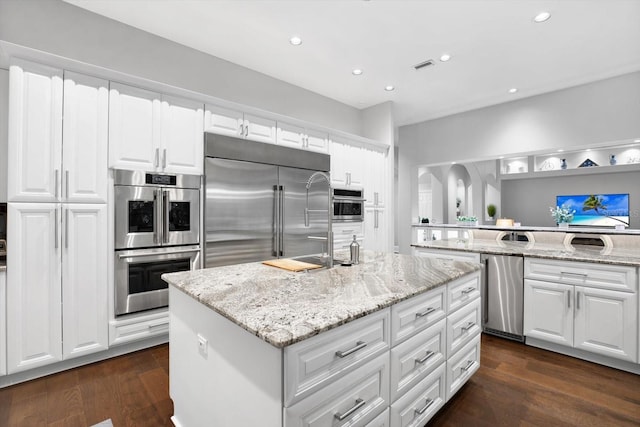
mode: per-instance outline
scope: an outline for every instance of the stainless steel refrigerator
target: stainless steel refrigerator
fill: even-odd
[[[328,179],[330,156],[323,154],[207,133],[205,137],[205,268],[278,258],[288,258],[327,253],[331,242],[330,212],[330,185]]]

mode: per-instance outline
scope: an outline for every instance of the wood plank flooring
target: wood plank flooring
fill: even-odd
[[[490,336],[483,336],[481,368],[472,378],[429,424],[429,426],[581,426],[640,426],[640,376],[635,375]],[[114,426],[173,426],[169,419],[173,411],[173,406],[168,394],[168,345],[148,349],[0,390],[0,426],[89,426],[111,417]]]

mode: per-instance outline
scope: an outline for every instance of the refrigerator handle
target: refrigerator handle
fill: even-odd
[[[489,301],[488,294],[489,290],[488,277],[489,273],[488,268],[488,258],[484,256],[481,256],[481,288],[484,293],[484,302],[483,306],[484,314],[483,319],[484,317],[484,324],[488,323],[489,319]]]
[[[280,185],[280,222],[279,226],[280,238],[280,251],[279,256],[284,256],[285,249],[284,244],[284,233],[285,211],[285,205],[284,201],[285,195],[285,187]]]
[[[280,221],[279,214],[280,214],[279,201],[280,201],[278,185],[274,185],[273,188],[274,193],[273,198],[273,222],[272,245],[272,255],[276,257],[278,256],[279,246],[279,240],[280,234],[279,225]]]

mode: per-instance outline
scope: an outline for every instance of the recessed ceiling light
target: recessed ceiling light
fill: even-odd
[[[640,139],[636,139],[632,142],[639,143],[640,143]]]
[[[352,72],[353,75],[360,75],[364,72],[360,69],[353,69]]]
[[[561,149],[558,149],[557,152],[562,152],[565,150]]]
[[[290,43],[295,46],[301,45],[302,41],[300,37],[294,36],[289,39]]]
[[[499,159],[504,159],[505,156],[499,156]]]
[[[517,92],[519,90],[516,88],[512,88],[507,91],[512,94]]]
[[[395,89],[395,87],[391,85],[388,85],[384,87],[385,91],[394,91]]]
[[[455,161],[450,163],[453,165],[457,164],[456,163]]]
[[[540,13],[534,17],[534,22],[539,23],[545,22],[546,21],[550,18],[551,14],[549,12],[545,11]]]
[[[592,150],[589,148],[588,148],[584,151],[589,152]]]
[[[440,58],[441,63],[442,62],[446,62],[450,60],[451,59],[451,55],[447,54],[443,54]]]

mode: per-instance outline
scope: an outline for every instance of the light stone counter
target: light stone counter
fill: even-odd
[[[640,266],[640,248],[623,249],[607,248],[595,246],[532,243],[515,241],[475,240],[471,242],[460,239],[448,239],[444,240],[427,241],[411,245],[417,248],[429,248],[503,255],[521,255],[530,257],[571,261],[577,261],[617,265]]]
[[[328,270],[295,273],[257,263],[244,264],[185,272],[163,274],[162,278],[170,284],[255,335],[278,348],[282,348],[369,314],[416,295],[446,284],[451,281],[480,269],[480,264],[455,261],[437,260],[405,255],[378,253],[363,251],[363,261],[360,265],[348,267],[338,266]]]

